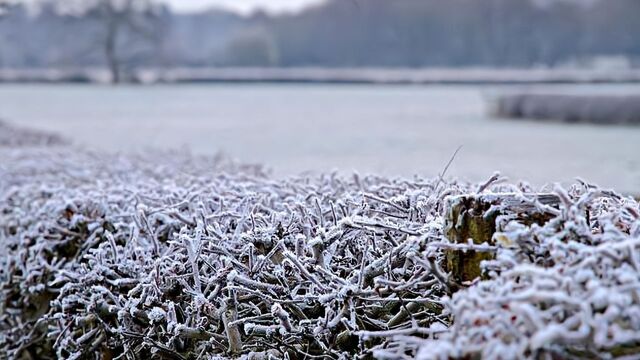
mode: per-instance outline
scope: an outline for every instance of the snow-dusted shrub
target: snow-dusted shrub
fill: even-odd
[[[558,216],[543,226],[524,227],[516,223],[506,222],[495,238],[505,246],[497,250],[497,260],[485,263],[492,279],[480,282],[455,294],[447,304],[447,313],[452,316],[453,324],[450,330],[437,339],[423,343],[419,359],[438,359],[478,357],[487,358],[611,358],[640,353],[640,213],[638,203],[632,199],[582,183],[571,188],[568,193],[561,189],[556,189],[563,202]]]
[[[487,358],[613,356],[633,349],[640,330],[639,263],[640,211],[636,202],[582,183],[558,192],[563,200],[556,218],[545,225],[528,228],[501,217],[496,245],[483,245],[483,250],[497,253],[496,260],[486,263],[488,278],[460,291],[442,267],[444,251],[453,247],[443,236],[444,199],[448,196],[480,191],[531,193],[529,186],[487,183],[481,186],[439,179],[411,179],[327,174],[275,179],[258,166],[239,165],[225,160],[177,153],[148,153],[134,157],[93,153],[69,147],[0,148],[0,353],[9,358],[119,359],[150,358],[190,359],[369,358],[438,358],[483,356]]]
[[[373,176],[344,178],[333,174],[273,180],[258,167],[249,167],[181,154],[149,154],[138,157],[95,154],[62,147],[3,150],[1,213],[2,248],[8,255],[2,259],[2,347],[10,357],[69,358],[130,354],[168,356],[173,358],[215,356],[278,357],[302,357],[305,353],[338,358],[355,354],[370,354],[375,347],[385,348],[383,340],[360,340],[361,331],[374,332],[405,326],[412,319],[403,313],[405,307],[422,311],[412,318],[428,327],[434,320],[448,326],[447,318],[437,319],[441,306],[439,298],[449,291],[426,267],[426,244],[440,234],[442,196],[467,191],[466,185],[448,184],[434,180],[387,179]]]

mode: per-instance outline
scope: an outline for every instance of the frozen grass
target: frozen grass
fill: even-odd
[[[470,284],[456,284],[443,268],[443,253],[453,246],[443,237],[445,197],[479,191],[532,194],[529,185],[492,182],[480,185],[433,179],[395,179],[376,176],[342,176],[331,174],[274,179],[260,167],[237,164],[221,158],[202,158],[180,153],[148,153],[133,157],[86,152],[69,146],[43,146],[14,141],[0,150],[0,249],[4,254],[0,259],[0,353],[15,359],[132,359],[147,358],[190,359],[200,358],[293,359],[409,358],[430,359],[465,358],[610,358],[640,351],[640,208],[637,202],[583,182],[555,191],[563,201],[555,218],[543,226],[525,227],[503,216],[498,219],[497,243],[473,248],[497,254],[496,259],[485,263],[487,279]]]
[[[37,146],[55,146],[68,144],[68,141],[57,135],[30,129],[24,129],[13,126],[11,126],[0,120],[0,147],[14,147]]]

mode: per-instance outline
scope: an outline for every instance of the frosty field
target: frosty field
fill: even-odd
[[[0,0],[0,360],[640,360],[640,20],[640,0]]]
[[[636,359],[640,347],[640,205],[634,199],[582,182],[551,189],[558,206],[543,205],[534,195],[538,190],[524,183],[507,183],[497,175],[478,184],[438,177],[344,176],[328,173],[280,178],[269,175],[260,166],[242,165],[221,157],[196,156],[185,153],[148,151],[135,155],[116,155],[67,144],[62,138],[0,125],[0,328],[0,354],[10,359],[414,359]],[[446,234],[451,229],[465,228],[464,222],[449,222],[447,205],[460,194],[480,194],[492,198],[506,192],[549,219],[542,224],[523,224],[516,213],[497,203],[481,214],[470,208],[468,217],[495,219],[495,235],[490,243],[452,243]],[[457,279],[448,260],[450,252],[461,254],[477,252],[489,255],[482,265],[483,277],[470,282]]]
[[[640,127],[607,127],[506,121],[488,118],[486,101],[496,94],[527,91],[574,93],[640,93],[639,85],[581,85],[481,87],[475,86],[415,86],[255,85],[173,85],[144,87],[128,86],[119,87],[75,85],[0,85],[0,118],[19,124],[58,132],[89,148],[113,151],[127,151],[151,148],[170,149],[188,144],[195,153],[212,155],[221,150],[241,161],[266,164],[279,175],[292,175],[308,170],[323,172],[339,169],[348,175],[354,169],[362,174],[435,176],[458,146],[464,146],[450,169],[449,174],[479,182],[499,170],[513,181],[524,179],[538,186],[559,181],[569,183],[579,176],[602,186],[626,193],[640,193]]]

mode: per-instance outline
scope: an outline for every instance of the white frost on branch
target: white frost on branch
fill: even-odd
[[[242,165],[227,160],[176,153],[150,153],[126,156],[93,153],[64,146],[42,147],[47,141],[9,141],[0,135],[0,300],[0,352],[11,358],[102,358],[106,356],[224,359],[314,358],[343,359],[358,357],[439,359],[458,358],[606,358],[640,351],[640,209],[637,202],[581,181],[567,189],[555,189],[562,202],[558,209],[534,202],[530,185],[502,183],[497,175],[480,184],[417,178],[411,180],[372,176],[344,177],[332,174],[274,179],[259,166]],[[443,235],[445,197],[478,192],[488,195],[500,192],[514,193],[540,210],[557,216],[544,225],[524,226],[508,216],[499,216],[495,244],[451,244]],[[458,290],[447,273],[443,253],[452,250],[481,251],[497,255],[483,264],[488,278]]]

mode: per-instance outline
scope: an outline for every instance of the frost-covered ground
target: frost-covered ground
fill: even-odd
[[[473,192],[509,192],[527,196],[536,191],[524,183],[489,182],[483,185],[440,179],[324,175],[275,178],[256,166],[238,164],[221,158],[199,157],[183,153],[146,152],[140,155],[113,155],[45,141],[46,134],[34,135],[0,128],[0,319],[0,355],[11,359],[86,358],[248,359],[455,358],[637,358],[640,347],[640,205],[632,199],[580,182],[555,191],[562,201],[559,208],[540,208],[556,217],[542,226],[527,227],[501,216],[497,244],[472,247],[495,254],[496,259],[485,263],[486,280],[459,284],[444,270],[443,253],[454,246],[443,235],[445,197]]]
[[[336,169],[343,172],[373,173],[386,176],[436,176],[458,146],[464,146],[449,170],[449,175],[480,182],[497,170],[512,179],[525,179],[536,186],[557,182],[568,184],[579,176],[605,187],[640,196],[640,126],[602,126],[498,120],[490,116],[486,101],[491,95],[530,91],[545,94],[623,95],[640,93],[640,85],[566,85],[522,87],[436,86],[291,85],[168,85],[146,86],[22,85],[0,85],[0,118],[22,125],[64,134],[76,143],[88,148],[110,151],[140,151],[148,148],[173,149],[186,145],[195,153],[213,155],[222,150],[243,161],[266,164],[279,176],[294,175],[309,170],[326,173]]]

